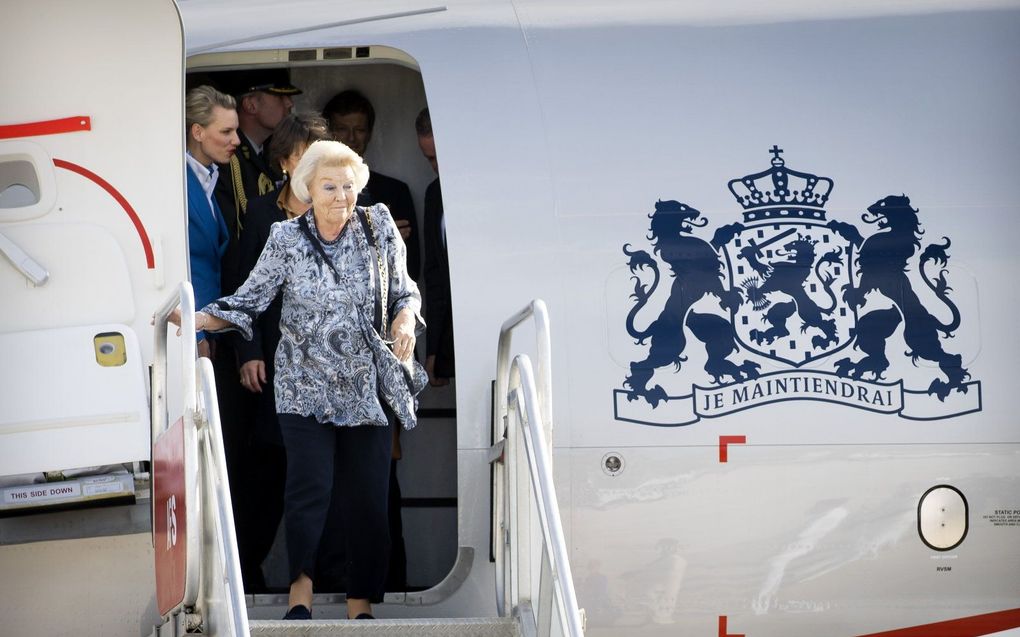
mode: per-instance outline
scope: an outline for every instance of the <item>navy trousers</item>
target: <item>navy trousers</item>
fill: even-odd
[[[391,425],[385,427],[373,425],[342,427],[319,423],[314,417],[280,414],[279,419],[287,456],[287,472],[284,507],[284,518],[288,550],[290,581],[295,581],[303,572],[315,582],[315,567],[320,542],[328,543],[326,523],[332,498],[337,498],[346,541],[346,554],[348,558],[348,597],[380,603],[384,593],[390,547],[387,506],[392,439]]]

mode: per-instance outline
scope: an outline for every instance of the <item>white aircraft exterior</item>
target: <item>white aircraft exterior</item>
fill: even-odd
[[[366,161],[409,183],[418,207],[433,173],[417,149],[412,121],[428,105],[435,133],[448,240],[457,361],[455,428],[423,424],[410,443],[455,485],[456,513],[434,539],[460,557],[473,554],[458,588],[433,598],[389,595],[379,614],[394,617],[476,617],[497,615],[490,470],[496,341],[502,322],[535,299],[545,300],[551,324],[552,437],[555,485],[577,600],[591,637],[1020,635],[1020,458],[1016,176],[1020,173],[1020,3],[1011,0],[690,2],[447,1],[443,3],[201,0],[75,3],[14,1],[3,9],[0,43],[5,93],[0,112],[0,365],[0,556],[0,634],[138,636],[158,625],[147,504],[13,516],[54,502],[62,483],[35,481],[44,473],[102,466],[67,489],[131,498],[150,457],[148,367],[153,362],[152,314],[188,275],[182,130],[185,74],[249,68],[286,68],[303,92],[294,108],[316,110],[336,91],[357,85],[374,101],[380,118]],[[281,601],[248,597],[250,617],[277,617]],[[170,385],[170,420],[182,413],[180,390]],[[515,349],[535,355],[527,327]],[[171,379],[182,364],[171,336]],[[430,547],[427,531],[412,541]]]

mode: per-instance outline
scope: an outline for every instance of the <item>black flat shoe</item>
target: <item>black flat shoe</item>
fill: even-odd
[[[310,609],[302,605],[296,605],[289,609],[283,618],[285,620],[310,620],[312,617]]]
[[[355,617],[355,620],[375,620],[374,616],[368,613],[361,613]]]

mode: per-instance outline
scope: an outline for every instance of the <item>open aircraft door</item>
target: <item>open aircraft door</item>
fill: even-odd
[[[182,152],[183,29],[175,4],[169,0],[134,2],[99,0],[87,3],[12,0],[4,4],[0,46],[4,95],[0,116],[0,326],[0,514],[40,506],[72,506],[110,494],[134,497],[131,473],[137,477],[149,456],[148,367],[152,362],[151,312],[178,283],[187,278],[186,216]],[[179,397],[171,397],[170,413],[179,412]]]

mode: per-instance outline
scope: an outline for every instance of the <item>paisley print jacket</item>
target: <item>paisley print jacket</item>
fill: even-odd
[[[415,426],[416,396],[428,381],[423,367],[412,359],[407,365],[399,361],[373,326],[376,288],[372,254],[364,229],[355,212],[334,241],[322,241],[310,211],[306,213],[315,240],[319,242],[336,269],[327,264],[298,224],[301,217],[273,224],[267,244],[247,280],[231,295],[208,304],[202,311],[230,322],[250,341],[252,322],[282,290],[281,338],[275,357],[275,391],[277,412],[316,417],[318,421],[343,426],[388,424],[379,398],[387,403],[407,430]],[[389,282],[388,299],[389,317],[409,307],[417,318],[416,334],[424,331],[418,287],[406,272],[405,246],[385,205],[379,204],[363,210],[370,216],[381,257],[387,261]]]

